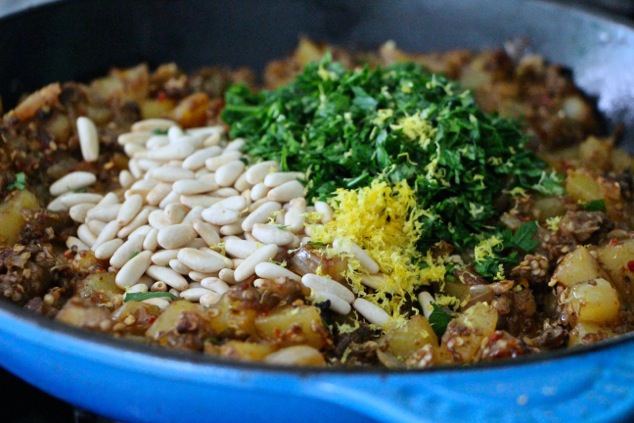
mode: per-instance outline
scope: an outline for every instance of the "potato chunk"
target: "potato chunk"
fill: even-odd
[[[323,323],[317,307],[305,305],[296,307],[289,306],[275,309],[270,313],[258,316],[255,321],[255,325],[258,333],[262,338],[279,343],[282,346],[305,344],[309,345],[317,349],[321,349],[329,344],[328,332]]]
[[[483,340],[495,331],[498,318],[498,314],[494,307],[486,303],[477,303],[468,309],[450,322],[445,333],[442,338],[442,348],[449,351],[454,361],[458,363],[468,363],[475,360]]]
[[[35,209],[40,206],[34,194],[27,190],[18,190],[12,192],[0,205],[0,222],[3,222],[0,226],[0,246],[13,246],[18,239],[21,231],[26,223],[21,211],[25,209]]]
[[[582,169],[577,169],[575,170],[569,170],[565,182],[565,186],[568,196],[575,201],[588,202],[594,200],[603,198],[602,191],[600,185],[590,173]]]
[[[571,287],[566,299],[567,310],[570,315],[575,316],[578,322],[591,322],[600,324],[613,322],[617,319],[620,307],[620,303],[617,292],[610,282],[601,278],[588,281],[578,282]]]
[[[572,252],[566,255],[555,270],[551,282],[555,281],[567,287],[570,287],[578,282],[600,278],[607,279],[608,275],[599,265],[597,261],[584,246],[580,246]]]
[[[634,304],[634,239],[618,242],[611,242],[597,249],[599,263],[607,272],[616,289],[619,293],[621,298],[625,303]]]
[[[438,348],[438,339],[429,322],[424,316],[416,315],[411,318],[404,327],[388,331],[384,338],[388,344],[388,351],[398,358],[405,359],[426,345],[430,345],[433,351]]]
[[[186,312],[191,312],[203,314],[202,308],[199,304],[184,300],[180,300],[172,303],[165,309],[149,328],[146,332],[145,336],[152,339],[157,339],[164,333],[174,330],[178,324],[181,318],[181,315]]]

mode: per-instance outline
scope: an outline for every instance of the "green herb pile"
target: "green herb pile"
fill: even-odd
[[[549,194],[562,192],[560,180],[556,174],[546,172],[544,163],[524,147],[526,141],[517,122],[483,112],[476,104],[473,96],[455,83],[413,64],[401,64],[380,68],[346,71],[342,65],[327,57],[320,62],[311,64],[288,85],[273,91],[255,93],[243,86],[234,86],[226,93],[226,104],[222,117],[231,127],[230,136],[246,138],[245,150],[250,156],[280,161],[283,170],[308,171],[308,198],[326,198],[338,188],[350,189],[368,185],[375,178],[380,177],[395,182],[405,179],[416,188],[418,207],[425,212],[421,220],[424,249],[442,238],[458,246],[474,245],[477,241],[475,234],[492,233],[500,212],[494,205],[501,195],[518,187]]]

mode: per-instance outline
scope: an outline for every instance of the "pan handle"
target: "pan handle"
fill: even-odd
[[[614,347],[573,354],[560,358],[515,365],[490,366],[470,369],[433,370],[425,373],[378,373],[369,378],[367,374],[360,378],[350,375],[324,378],[310,388],[314,396],[383,422],[437,422],[560,421],[587,421],[600,422],[633,421],[634,413],[634,342],[622,342]]]

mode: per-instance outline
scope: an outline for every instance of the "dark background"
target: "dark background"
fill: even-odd
[[[0,420],[5,423],[66,423],[70,422],[83,423],[105,423],[109,421],[74,407],[40,391],[0,368],[0,405],[1,415]],[[634,1],[624,0],[583,0],[575,3],[584,3],[595,7],[599,6],[615,14],[634,19]]]

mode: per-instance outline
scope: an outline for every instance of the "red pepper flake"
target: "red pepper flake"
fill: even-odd
[[[609,242],[609,245],[612,246],[617,246],[619,242],[618,239],[614,238],[611,238]]]
[[[627,267],[629,271],[634,272],[634,260],[631,260],[627,262]]]
[[[165,92],[164,91],[160,91],[157,96],[157,100],[160,102],[165,101],[167,98],[167,96]]]

